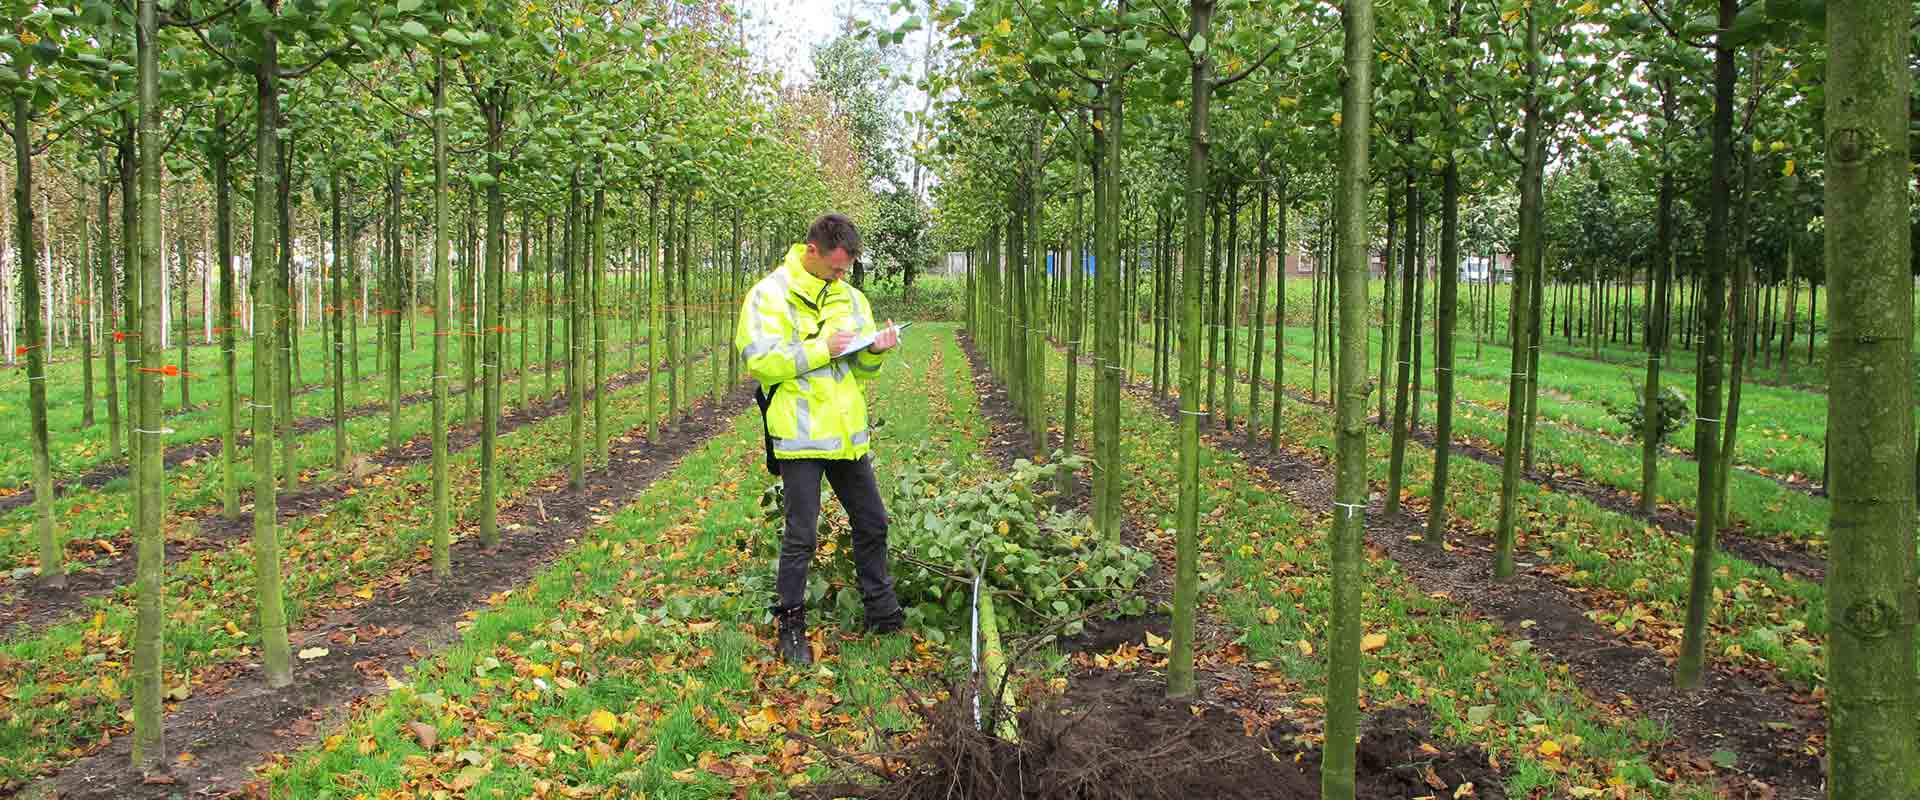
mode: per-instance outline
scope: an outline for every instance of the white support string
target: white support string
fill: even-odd
[[[148,430],[137,428],[133,429],[135,433],[151,435],[162,435],[175,433],[175,429],[169,428],[164,428],[157,430]]]
[[[1365,509],[1365,504],[1353,504],[1336,501],[1332,503],[1337,507],[1345,509],[1347,518],[1351,519]]]

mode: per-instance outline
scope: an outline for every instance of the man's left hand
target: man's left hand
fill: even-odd
[[[898,345],[899,339],[899,331],[894,326],[893,321],[889,319],[886,324],[877,334],[871,345],[867,348],[870,353],[879,354],[891,349]]]

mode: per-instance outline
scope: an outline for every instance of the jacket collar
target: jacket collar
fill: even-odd
[[[804,242],[790,246],[781,267],[787,275],[790,290],[808,302],[817,305],[822,305],[829,283],[809,273],[804,267],[803,260],[806,249]]]

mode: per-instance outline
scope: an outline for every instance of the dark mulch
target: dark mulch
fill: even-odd
[[[1017,716],[1018,741],[1006,741],[976,727],[965,689],[957,687],[940,703],[914,706],[922,717],[924,735],[909,746],[876,759],[841,759],[847,780],[799,791],[797,797],[817,799],[846,797],[880,800],[946,800],[950,798],[1044,800],[1090,800],[1220,798],[1227,800],[1309,800],[1320,797],[1320,752],[1310,737],[1288,724],[1258,731],[1232,712],[1211,704],[1167,700],[1162,681],[1103,670],[1075,675],[1064,695],[1043,695]],[[1426,721],[1413,712],[1395,709],[1365,723],[1356,758],[1356,796],[1368,800],[1396,800],[1424,796],[1452,797],[1462,783],[1473,783],[1473,797],[1503,799],[1503,781],[1484,753],[1471,749],[1441,750],[1425,740]]]
[[[1807,742],[1824,739],[1825,725],[1818,703],[1775,684],[1715,666],[1701,691],[1686,693],[1674,690],[1672,667],[1660,652],[1625,640],[1587,617],[1584,606],[1570,590],[1547,576],[1525,569],[1508,582],[1493,582],[1491,542],[1484,537],[1454,535],[1454,549],[1437,551],[1407,537],[1425,535],[1425,516],[1408,512],[1388,518],[1376,499],[1367,511],[1368,543],[1387,552],[1424,592],[1442,592],[1478,613],[1500,621],[1512,637],[1530,639],[1537,651],[1568,665],[1575,680],[1595,700],[1612,706],[1628,700],[1632,711],[1664,724],[1672,734],[1658,759],[1677,770],[1703,776],[1717,772],[1707,757],[1722,749],[1736,754],[1736,766],[1717,775],[1732,796],[1816,800],[1821,797],[1822,771],[1819,759],[1804,752]],[[1331,508],[1332,484],[1328,465],[1297,452],[1268,453],[1264,448],[1248,448],[1235,437],[1220,437],[1214,444],[1231,449],[1266,474],[1269,481],[1304,508]]]
[[[98,559],[67,576],[67,587],[60,589],[33,588],[18,593],[18,601],[0,606],[0,639],[21,638],[76,611],[90,598],[106,595],[133,580],[136,564],[130,535],[124,527],[114,536],[115,554]],[[350,474],[334,480],[279,493],[277,499],[278,518],[282,524],[323,512],[373,475],[432,460],[431,435],[421,435],[407,441],[398,450],[384,449],[371,454]],[[199,533],[185,542],[168,543],[167,564],[179,563],[198,553],[223,549],[251,534],[253,521],[250,512],[229,520],[215,506],[195,515],[183,523]],[[562,394],[502,412],[497,434],[503,436],[569,410],[566,396]],[[479,429],[472,425],[449,429],[448,453],[461,452],[480,443]],[[647,371],[621,374],[607,382],[609,392],[647,380]],[[252,491],[242,492],[242,504],[251,503]],[[585,396],[590,400],[596,390],[589,390]]]
[[[681,423],[667,427],[660,441],[646,441],[644,425],[619,436],[609,450],[611,463],[588,473],[582,490],[569,489],[565,470],[556,471],[520,501],[499,510],[502,527],[521,525],[493,550],[482,549],[476,536],[463,536],[452,546],[453,576],[443,581],[432,579],[428,563],[415,564],[410,580],[372,602],[316,620],[290,636],[298,647],[325,644],[330,654],[297,664],[293,686],[278,691],[264,686],[256,665],[221,685],[201,688],[166,717],[170,752],[190,752],[196,757],[186,764],[172,761],[171,784],[151,785],[127,768],[131,738],[124,736],[52,777],[47,785],[62,798],[165,798],[241,792],[253,778],[251,770],[269,754],[310,744],[357,700],[385,689],[385,677],[459,637],[456,623],[495,593],[521,586],[597,524],[593,517],[630,502],[688,453],[725,427],[746,402],[747,394],[739,391],[718,404],[701,400]]]

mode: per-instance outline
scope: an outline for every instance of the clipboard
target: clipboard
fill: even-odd
[[[872,344],[880,333],[887,329],[880,329],[871,334],[865,334],[857,338],[843,351],[833,356],[837,358],[864,350]],[[894,324],[892,330],[903,331],[911,325],[912,321]]]

